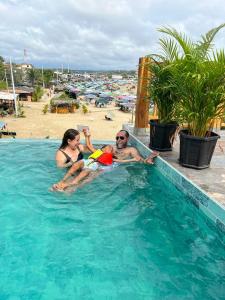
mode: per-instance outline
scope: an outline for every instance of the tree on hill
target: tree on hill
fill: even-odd
[[[40,82],[41,80],[41,74],[40,70],[32,68],[33,69],[29,69],[27,73],[27,77],[29,82],[30,82],[32,86],[34,86],[36,82]]]
[[[0,90],[6,90],[7,89],[7,85],[5,81],[0,81]]]
[[[52,70],[50,69],[45,69],[47,70],[43,70],[43,74],[45,86],[48,87],[50,86],[50,81],[53,80],[54,76],[54,74]]]
[[[2,81],[4,79],[5,75],[4,64],[3,65],[4,61],[4,60],[2,56],[0,56],[0,80]]]

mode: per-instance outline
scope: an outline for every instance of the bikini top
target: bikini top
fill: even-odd
[[[65,152],[61,149],[58,149],[65,155],[66,159],[66,162],[64,163],[68,163],[73,160],[72,159],[66,152]],[[79,153],[76,161],[82,160],[83,158],[83,154],[80,150],[78,146]]]

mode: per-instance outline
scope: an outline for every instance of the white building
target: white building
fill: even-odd
[[[112,77],[112,79],[116,80],[120,80],[123,79],[123,76],[118,74],[113,74]]]

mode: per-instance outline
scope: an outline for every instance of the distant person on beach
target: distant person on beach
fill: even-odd
[[[90,153],[90,151],[87,146],[80,143],[80,133],[78,130],[72,129],[68,129],[64,134],[61,145],[57,151],[56,154],[56,158],[55,156],[57,167],[62,168],[66,168],[70,167],[76,162],[83,159],[83,153]],[[87,132],[84,128],[83,132],[86,139],[87,133]]]

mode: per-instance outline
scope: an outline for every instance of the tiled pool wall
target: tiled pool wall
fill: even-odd
[[[214,200],[209,197],[204,191],[192,182],[182,174],[160,157],[155,160],[155,164],[158,170],[169,180],[180,190],[190,198],[191,202],[207,216],[210,220],[214,222],[217,228],[221,231],[225,233],[225,211],[223,207],[218,203]],[[136,147],[143,156],[145,157],[149,156],[152,151],[142,143],[130,132],[130,138],[129,140],[131,145]]]
[[[217,228],[225,234],[225,211],[223,207],[218,203],[212,199],[200,188],[160,157],[155,160],[155,165],[160,172],[169,180],[180,190],[185,194],[189,196],[189,198],[194,205],[199,209],[212,221],[213,221]],[[61,144],[61,140],[43,139],[1,139],[0,144],[15,142],[28,142],[55,143],[57,144],[56,148]],[[147,157],[152,151],[142,143],[130,132],[130,144],[136,147],[143,156]],[[111,141],[106,141],[94,140],[93,144],[97,145],[110,144],[115,144]]]

